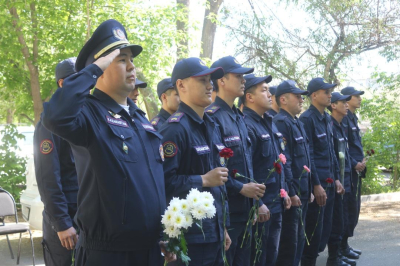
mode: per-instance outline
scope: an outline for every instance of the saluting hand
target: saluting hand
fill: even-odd
[[[75,247],[78,241],[78,237],[79,238],[74,227],[71,227],[66,230],[58,232],[57,233],[58,236],[60,240],[62,246],[68,250],[73,250]]]
[[[203,187],[214,187],[224,185],[224,184],[228,179],[228,169],[224,167],[218,167],[206,173],[205,175],[201,175],[201,176],[203,183]]]
[[[323,187],[320,185],[315,185],[314,188],[314,193],[317,204],[322,207],[326,205],[327,196],[325,191]]]
[[[120,51],[121,50],[117,49],[115,50],[109,54],[103,57],[101,57],[94,62],[94,64],[95,64],[104,71],[106,70],[106,69],[120,53]]]
[[[265,185],[256,183],[250,182],[251,183],[243,184],[243,187],[239,194],[241,194],[246,197],[255,199],[257,200],[264,196],[265,190]]]

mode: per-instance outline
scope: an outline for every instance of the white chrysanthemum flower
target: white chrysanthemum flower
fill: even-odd
[[[200,200],[201,202],[202,197],[200,192],[196,189],[191,189],[187,197],[187,202],[190,208],[193,208]]]
[[[169,226],[165,228],[164,231],[170,238],[178,238],[181,233],[182,232],[178,229],[180,228],[176,228],[172,226]]]
[[[206,213],[205,209],[203,205],[198,204],[198,205],[194,207],[191,211],[192,216],[196,219],[198,220],[202,220],[202,219],[206,218]]]
[[[174,227],[178,228],[182,228],[185,222],[185,216],[180,212],[178,213],[176,213],[173,218],[174,226]]]
[[[190,207],[187,200],[180,200],[180,203],[179,201],[181,212],[184,214],[186,214],[190,212]]]
[[[209,205],[211,206],[205,209],[205,210],[207,218],[212,218],[214,217],[216,213],[216,209],[214,205]]]
[[[163,216],[162,214],[162,219],[161,221],[163,225],[167,227],[168,226],[173,226],[174,224],[174,219],[175,213],[169,210],[166,210],[164,214]]]
[[[201,192],[201,197],[202,195],[203,200],[208,200],[212,202],[213,204],[214,200],[214,199],[211,193],[207,191],[203,191],[205,192]]]
[[[169,210],[175,213],[177,213],[181,212],[181,204],[179,198],[173,198],[170,202],[169,206],[168,206],[167,210]]]
[[[189,213],[187,214],[185,214],[184,217],[185,219],[182,227],[186,229],[187,229],[192,226],[193,223],[193,219],[191,214]]]

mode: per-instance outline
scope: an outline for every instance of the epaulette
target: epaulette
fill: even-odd
[[[184,113],[182,112],[177,112],[175,113],[169,117],[168,122],[170,123],[175,122],[179,122],[182,117],[183,117]]]
[[[209,113],[215,113],[218,109],[219,111],[220,107],[215,105],[207,108],[206,107],[206,112]]]
[[[155,117],[151,120],[151,124],[154,126],[156,126],[158,123],[160,119],[161,118],[157,116]]]

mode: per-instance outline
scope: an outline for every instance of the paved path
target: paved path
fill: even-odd
[[[379,266],[400,265],[400,201],[394,202],[362,202],[362,212],[359,224],[355,231],[355,237],[349,241],[353,247],[361,249],[363,253],[361,257],[358,261],[358,266]],[[0,236],[0,266],[7,266],[16,265],[16,256],[18,245],[18,241],[19,233],[11,236],[10,237],[15,259],[11,259],[6,239],[4,236]],[[32,265],[31,252],[29,234],[23,234],[21,255],[20,266]],[[41,243],[41,231],[33,231],[35,249],[36,265],[44,265]],[[326,264],[327,250],[320,255],[317,261],[317,266],[323,266]]]

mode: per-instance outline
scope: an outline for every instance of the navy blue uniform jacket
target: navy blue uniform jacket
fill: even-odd
[[[162,108],[161,108],[159,113],[150,121],[154,128],[158,131],[159,131],[161,127],[171,115],[167,111]]]
[[[34,155],[35,173],[38,187],[41,198],[44,205],[44,210],[51,222],[57,232],[63,231],[73,226],[73,219],[76,212],[77,206],[78,182],[74,158],[69,143],[58,136],[53,134],[43,126],[40,120],[35,129],[34,136]],[[47,102],[43,105],[47,109]]]
[[[344,143],[345,149],[345,163],[344,180],[344,184],[342,184],[345,189],[346,193],[351,192],[352,187],[351,176],[351,165],[349,152],[348,145],[348,141],[346,131],[347,133],[347,125],[343,123],[343,120],[340,125],[335,119],[335,118],[331,116],[331,118],[333,122],[333,130],[334,144],[335,154],[338,161],[340,167],[339,150],[339,143]]]
[[[289,189],[288,193],[290,197],[297,195],[300,199],[305,200],[310,197],[311,189],[311,174],[304,171],[304,165],[311,169],[311,164],[309,150],[309,143],[308,138],[305,132],[303,123],[296,117],[294,118],[285,110],[281,109],[279,113],[273,118],[273,120],[283,137],[285,144],[285,149],[284,153],[287,160],[285,170],[285,176]]]
[[[187,242],[191,244],[196,243],[209,243],[222,241],[224,236],[223,217],[224,209],[227,216],[226,226],[229,225],[229,217],[225,186],[221,186],[209,188],[202,186],[202,180],[201,176],[215,168],[220,167],[219,151],[224,148],[221,139],[219,128],[209,116],[205,113],[202,120],[195,111],[183,102],[181,102],[177,112],[173,114],[161,128],[160,132],[163,136],[163,145],[165,153],[165,160],[164,165],[166,192],[168,201],[174,197],[185,198],[192,188],[196,188],[200,191],[209,191],[215,199],[216,215],[210,219],[204,219],[202,223],[205,239],[200,229],[194,224],[185,235]]]
[[[93,64],[88,66],[77,74],[64,80],[63,88],[59,88],[52,97],[47,108],[43,114],[43,124],[50,130],[68,141],[71,145],[75,158],[80,188],[78,194],[78,209],[75,220],[80,229],[80,237],[83,247],[90,249],[116,251],[128,251],[153,248],[159,238],[161,230],[161,216],[166,209],[164,180],[163,176],[161,136],[157,133],[146,118],[144,113],[128,98],[129,114],[117,103],[105,93],[96,89],[93,94],[89,96],[89,90],[95,86],[97,80],[103,73],[100,68]]]
[[[309,139],[309,144],[311,163],[311,177],[313,185],[322,185],[325,189],[327,185],[326,179],[331,178],[335,180],[339,179],[339,168],[334,151],[333,139],[332,122],[329,114],[325,111],[323,116],[314,105],[310,105],[309,109],[304,112],[299,118],[303,122],[306,133]]]
[[[223,100],[217,96],[214,103],[207,107],[206,112],[211,115],[217,124],[219,125],[224,145],[232,149],[234,153],[233,157],[229,159],[227,167],[230,172],[230,176],[226,184],[229,199],[230,219],[231,223],[238,222],[246,222],[248,219],[248,214],[253,203],[253,199],[246,198],[246,197],[239,193],[242,189],[244,183],[248,183],[249,179],[242,179],[238,180],[232,178],[232,170],[236,169],[239,173],[252,179],[253,175],[251,151],[251,142],[242,114],[239,109],[234,106],[232,108]]]
[[[245,121],[252,144],[252,151],[254,175],[254,179],[259,183],[265,183],[266,189],[265,193],[261,200],[268,208],[272,214],[282,212],[283,202],[280,196],[280,189],[287,189],[285,178],[284,169],[287,166],[280,163],[283,171],[279,175],[275,170],[267,179],[270,169],[273,169],[273,163],[279,158],[279,154],[283,152],[283,143],[282,136],[272,121],[272,117],[265,113],[263,118],[250,108],[244,107],[243,111],[245,116]]]
[[[356,163],[361,162],[364,158],[364,154],[363,149],[362,142],[360,134],[360,130],[358,126],[358,117],[349,110],[347,116],[344,117],[342,123],[344,123],[347,125],[348,133],[347,131],[349,149],[349,153],[351,157],[351,167],[353,168],[358,164]],[[365,175],[362,176],[365,177]]]

